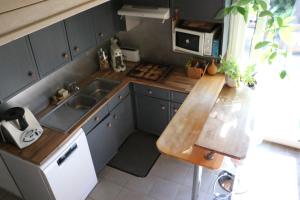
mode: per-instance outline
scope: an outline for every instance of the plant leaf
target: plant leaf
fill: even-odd
[[[268,5],[267,4],[265,1],[261,0],[256,2],[261,6],[261,7],[263,10],[267,10]]]
[[[267,10],[263,10],[265,11],[261,11],[259,14],[259,17],[263,17],[268,16],[273,17],[273,16],[272,12],[271,12]]]
[[[282,70],[279,75],[280,75],[280,78],[283,79],[287,76],[287,74],[286,70]]]
[[[237,10],[243,17],[246,24],[248,20],[248,13],[246,9],[242,7],[237,7]]]
[[[269,56],[268,60],[270,64],[271,64],[276,57],[277,56],[277,52],[276,51],[274,52],[270,55]]]
[[[259,42],[255,45],[255,49],[259,49],[268,45],[269,44],[271,43],[268,41],[261,41],[263,42]]]
[[[276,20],[279,27],[282,27],[283,25],[283,19],[281,17],[277,17]]]
[[[274,22],[274,18],[273,17],[267,21],[267,27],[269,28],[273,26]]]
[[[224,8],[219,10],[214,18],[217,19],[223,19],[225,16],[224,10],[226,10]]]
[[[248,5],[246,4],[250,3],[251,0],[240,0],[239,2],[238,0],[238,5]]]

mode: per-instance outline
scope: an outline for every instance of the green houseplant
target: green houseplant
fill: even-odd
[[[255,67],[255,65],[247,66],[245,70],[243,71],[242,72],[237,62],[233,59],[224,59],[224,57],[221,61],[220,68],[219,66],[218,72],[221,73],[225,73],[226,83],[229,87],[237,87],[241,84],[239,83],[242,82],[247,85],[247,86],[252,87],[256,84],[256,81],[254,77]]]
[[[281,45],[281,40],[287,44],[291,44],[291,32],[294,30],[290,23],[293,21],[292,12],[293,7],[295,3],[295,0],[271,0],[270,5],[264,0],[235,0],[231,5],[219,11],[216,18],[220,19],[227,15],[231,14],[235,15],[240,14],[243,18],[247,24],[249,15],[252,12],[256,13],[257,19],[266,19],[265,35],[264,39],[255,44],[255,49],[264,49],[263,57],[270,65],[278,58],[283,57],[287,57],[287,49]],[[286,77],[287,73],[285,69],[281,69],[280,76],[282,79]]]

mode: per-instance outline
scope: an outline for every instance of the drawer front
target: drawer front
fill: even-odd
[[[174,90],[171,94],[171,98],[172,102],[183,103],[186,98],[188,94],[180,92],[176,92]]]
[[[92,117],[92,119],[91,119],[82,127],[85,133],[88,134],[98,123],[102,121],[105,116],[108,115],[108,107],[106,106],[104,106],[101,110]]]
[[[137,84],[134,85],[134,90],[136,93],[152,97],[166,100],[170,100],[170,91],[162,89],[149,86],[148,86]]]
[[[110,111],[111,111],[126,97],[130,92],[128,85],[127,87],[126,87],[121,91],[114,95],[112,99],[110,100],[108,104],[109,110]]]

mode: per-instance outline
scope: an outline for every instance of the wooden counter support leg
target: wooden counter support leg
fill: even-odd
[[[202,167],[197,165],[194,165],[194,170],[193,181],[192,194],[192,198],[190,199],[194,200],[198,200],[198,195],[201,184],[202,174]]]

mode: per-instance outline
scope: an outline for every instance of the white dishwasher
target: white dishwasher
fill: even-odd
[[[48,183],[50,190],[52,194],[56,200],[65,200],[69,199],[76,200],[81,200],[85,199],[97,183],[97,178],[90,153],[90,152],[85,134],[81,128],[71,140],[64,145],[40,167],[44,175],[46,184]]]

